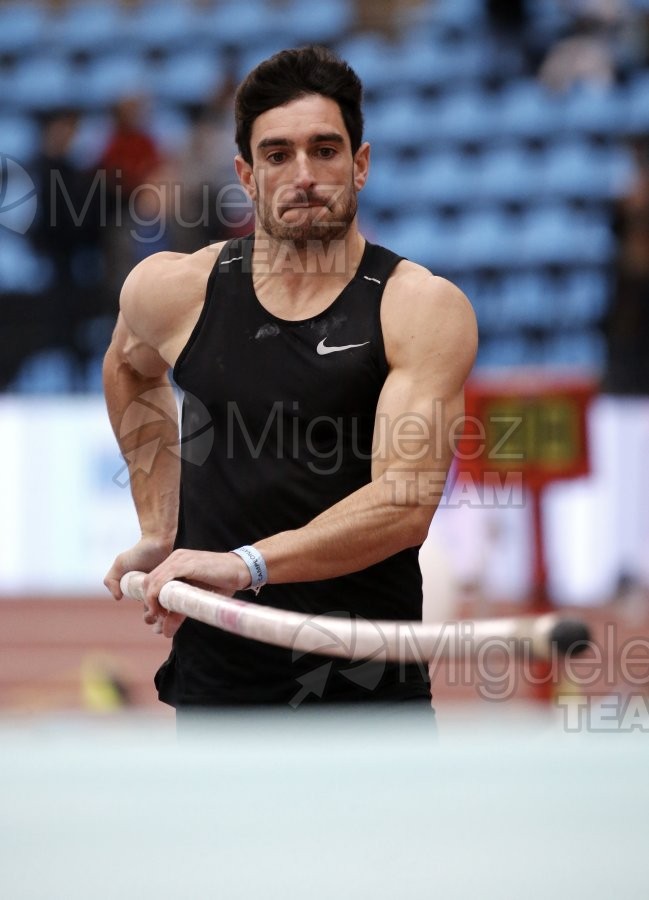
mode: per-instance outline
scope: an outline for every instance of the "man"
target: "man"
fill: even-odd
[[[328,661],[236,637],[165,611],[158,603],[159,590],[170,579],[184,579],[229,595],[252,588],[260,593],[257,602],[307,613],[345,613],[375,619],[421,619],[422,595],[417,556],[439,499],[463,413],[463,385],[476,355],[476,327],[471,307],[456,286],[364,239],[357,228],[357,196],[368,176],[370,146],[362,141],[361,84],[352,69],[327,51],[314,47],[282,52],[262,63],[243,81],[236,96],[237,176],[255,206],[255,234],[190,254],[158,253],[137,266],[125,282],[117,327],[105,361],[105,389],[111,422],[131,469],[131,484],[143,539],[116,559],[104,582],[119,600],[119,579],[128,570],[146,570],[146,621],[174,638],[170,657],[155,678],[161,700],[178,707],[294,702],[306,692],[309,699],[340,701],[421,699],[430,703],[426,667],[331,661],[317,685],[308,676]],[[152,453],[152,447],[177,448],[177,426],[168,368],[184,392],[181,451]],[[167,394],[166,415],[160,416],[160,396]],[[191,435],[207,434],[208,447]],[[156,397],[155,415],[145,398]]]

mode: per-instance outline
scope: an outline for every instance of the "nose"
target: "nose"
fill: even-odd
[[[295,164],[294,183],[298,189],[306,191],[310,190],[315,184],[315,177],[313,172],[312,163],[308,155],[304,153],[301,153],[296,156]]]

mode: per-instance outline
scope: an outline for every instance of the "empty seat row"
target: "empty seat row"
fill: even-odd
[[[0,54],[25,55],[54,43],[66,54],[101,53],[117,45],[137,52],[201,46],[222,47],[245,47],[248,42],[262,39],[272,33],[283,36],[285,46],[311,41],[330,42],[342,37],[353,23],[354,7],[346,0],[329,0],[323,4],[308,5],[294,0],[285,0],[277,4],[256,0],[246,0],[245,13],[240,2],[229,0],[199,5],[181,1],[146,0],[129,10],[117,2],[75,2],[55,11],[46,4],[16,2],[0,6]]]
[[[635,166],[629,153],[620,147],[594,148],[588,144],[558,141],[542,153],[532,153],[516,145],[490,150],[479,156],[464,156],[451,151],[430,153],[412,161],[395,159],[379,153],[372,164],[369,178],[363,192],[363,202],[377,210],[407,210],[416,212],[434,206],[453,206],[515,203],[528,204],[548,199],[609,201],[625,193],[635,173]]]
[[[610,88],[580,85],[565,94],[553,94],[533,79],[520,79],[513,81],[498,91],[487,91],[473,87],[452,90],[437,98],[427,99],[408,92],[405,96],[385,96],[367,106],[368,133],[375,139],[396,147],[415,148],[421,143],[494,143],[515,138],[521,141],[545,141],[559,135],[580,135],[611,139],[649,130],[649,72],[639,72],[626,85]]]
[[[516,80],[495,93],[472,86],[456,87],[434,98],[425,98],[408,89],[407,67],[411,66],[424,78],[427,70],[423,61],[415,62],[408,47],[393,71],[380,55],[374,58],[374,65],[399,92],[395,97],[386,87],[377,99],[370,98],[366,106],[369,136],[390,146],[410,148],[425,143],[494,143],[506,138],[542,141],[557,135],[589,135],[608,138],[649,130],[649,72],[640,72],[623,87],[606,89],[580,86],[564,95],[551,94],[534,80]],[[194,48],[178,51],[153,62],[141,54],[123,48],[78,64],[57,52],[34,55],[0,72],[0,109],[39,112],[63,106],[101,108],[130,93],[145,93],[167,103],[188,104],[204,103],[222,85],[230,65],[224,55],[208,49]],[[281,38],[272,43],[247,50],[240,59],[235,76],[243,77],[256,63],[282,46]]]
[[[93,51],[117,42],[129,41],[135,46],[166,47],[199,40],[207,35],[221,41],[243,42],[251,36],[281,26],[287,39],[331,41],[351,30],[355,22],[355,4],[350,0],[330,0],[322,4],[305,4],[296,0],[247,0],[244,16],[238,0],[215,0],[192,3],[187,0],[142,0],[130,8],[116,0],[76,0],[55,9],[47,2],[24,2],[13,0],[4,4],[0,10],[0,52],[23,53],[43,45],[52,38],[71,51]],[[484,38],[488,22],[484,0],[431,0],[402,7],[399,11],[399,25],[405,31],[441,39],[465,37],[477,34]],[[538,0],[527,7],[533,28],[550,41],[566,30],[579,14],[579,4],[568,5],[560,0]],[[642,12],[641,0],[633,0],[633,5]]]
[[[458,272],[480,269],[510,269],[516,271],[524,268],[606,266],[614,259],[616,243],[606,214],[580,213],[563,206],[549,205],[545,207],[530,207],[521,216],[513,217],[499,210],[470,211],[454,220],[434,214],[405,215],[389,223],[373,222],[375,233],[380,243],[386,243],[397,252],[438,272],[453,275]]]
[[[550,276],[543,271],[515,272],[505,274],[502,278],[486,280],[474,279],[473,283],[462,285],[473,303],[482,333],[505,333],[529,328],[546,330],[579,329],[600,324],[605,313],[611,290],[610,280],[605,271],[594,268],[569,270],[560,277]]]
[[[567,368],[574,374],[576,370],[582,369],[592,372],[601,371],[605,365],[607,353],[605,340],[601,333],[593,329],[569,333],[548,335],[541,339],[533,339],[521,334],[481,340],[478,352],[477,368],[534,367]]]
[[[362,203],[372,211],[397,211],[419,212],[430,207],[492,205],[512,203],[531,204],[550,198],[606,202],[624,194],[634,176],[635,164],[629,152],[618,144],[595,146],[588,141],[556,139],[542,151],[532,151],[516,143],[486,149],[480,154],[460,154],[450,148],[440,149],[423,145],[421,155],[414,159],[400,159],[379,141],[374,145],[370,177],[362,195]],[[39,149],[40,132],[33,118],[16,112],[0,113],[0,151],[27,166]],[[191,125],[189,116],[176,106],[152,104],[148,112],[147,126],[163,148],[171,152],[179,150],[189,137]],[[109,134],[111,118],[105,113],[85,116],[81,121],[75,152],[78,165],[89,168],[95,163]]]
[[[62,107],[76,107],[82,109],[104,109],[125,96],[145,94],[177,105],[205,103],[222,82],[225,73],[223,57],[216,53],[197,50],[181,52],[155,63],[138,54],[122,51],[99,57],[85,64],[78,65],[57,54],[36,56],[0,74],[0,109],[38,113]]]

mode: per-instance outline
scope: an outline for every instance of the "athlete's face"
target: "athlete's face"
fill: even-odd
[[[335,101],[320,95],[308,95],[282,106],[266,111],[254,121],[251,136],[252,167],[239,156],[236,161],[237,171],[244,187],[255,203],[257,220],[268,236],[278,240],[289,240],[299,247],[305,247],[308,241],[329,242],[346,234],[357,211],[357,193],[366,181],[369,158],[369,145],[364,143],[353,157],[350,142],[340,109]]]

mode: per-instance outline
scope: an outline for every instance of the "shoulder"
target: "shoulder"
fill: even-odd
[[[404,259],[398,263],[386,285],[384,298],[390,312],[399,312],[401,317],[405,314],[435,316],[439,315],[459,317],[467,322],[476,320],[468,297],[456,285],[444,278],[433,274],[423,266]]]
[[[107,357],[116,365],[126,364],[134,371],[145,377],[156,377],[175,364],[176,359],[189,338],[203,305],[209,274],[223,245],[214,245],[190,255],[165,252],[150,256],[133,269],[125,281],[120,296],[120,309]]]
[[[456,285],[444,278],[434,275],[424,267],[404,259],[398,264],[386,285],[382,307],[382,324],[388,362],[397,364],[405,357],[414,355],[437,356],[447,361],[455,356],[459,365],[470,368],[473,364],[477,348],[477,325],[475,315],[469,300]]]
[[[185,331],[188,322],[203,305],[209,275],[224,244],[220,243],[206,247],[192,254],[162,252],[151,255],[136,266],[125,280],[120,296],[120,311],[131,331],[141,339],[155,348]]]
[[[125,281],[120,296],[120,313],[113,343],[122,355],[138,370],[149,367],[151,358],[162,360],[172,367],[189,338],[203,307],[209,275],[223,246],[221,242],[191,254],[165,252],[153,254],[133,269]]]

